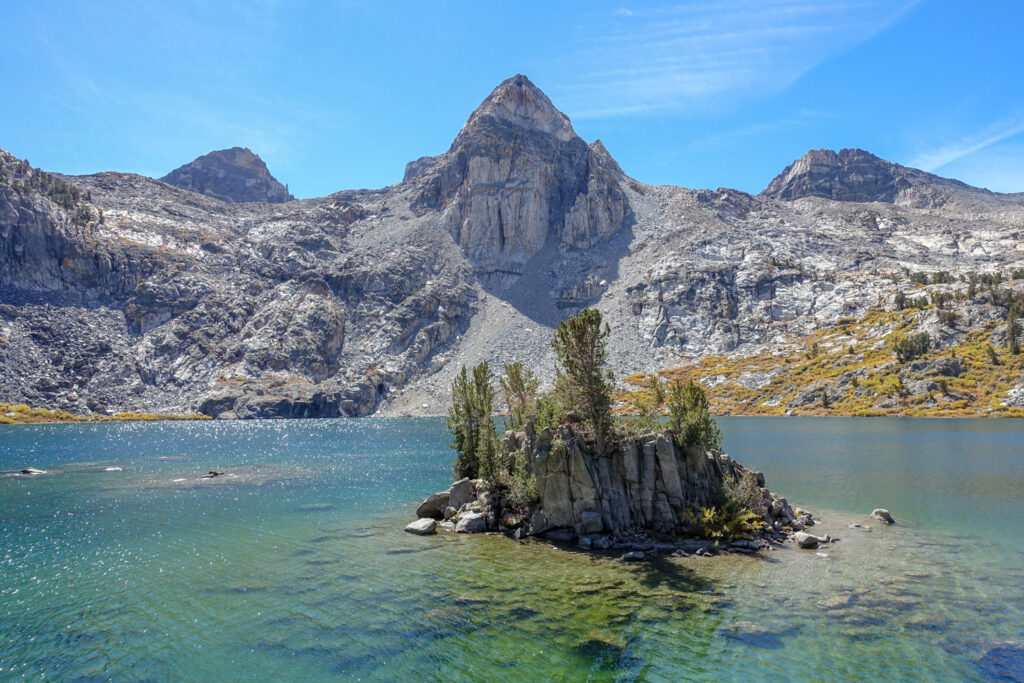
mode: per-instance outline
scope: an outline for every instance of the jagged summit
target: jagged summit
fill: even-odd
[[[202,156],[159,179],[178,187],[232,203],[251,202],[282,203],[294,199],[287,187],[276,180],[270,173],[266,165],[260,157],[247,148],[235,147],[229,149],[214,151]]]
[[[524,130],[539,132],[553,136],[564,143],[577,137],[568,117],[556,108],[548,97],[524,75],[519,74],[500,83],[471,115],[460,134],[471,133],[477,127],[493,125],[495,120]],[[459,143],[457,138],[452,148]]]
[[[523,273],[525,263],[554,237],[560,250],[585,249],[616,232],[633,215],[620,184],[624,174],[601,143],[589,145],[573,131],[569,119],[526,76],[516,75],[497,86],[470,116],[447,152],[439,157],[425,157],[407,165],[405,179],[420,184],[414,206],[420,210],[441,209],[445,224],[479,274],[497,276],[508,283]]]
[[[922,207],[942,206],[957,194],[987,192],[960,182],[888,161],[862,149],[844,149],[840,150],[812,149],[791,164],[765,188],[761,195],[775,199],[794,200],[802,197],[815,196],[838,201],[867,202],[883,202]]]

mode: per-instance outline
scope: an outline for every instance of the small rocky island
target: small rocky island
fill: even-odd
[[[449,489],[429,496],[415,511],[419,519],[406,527],[409,533],[432,534],[438,529],[464,533],[501,532],[518,539],[531,536],[596,550],[625,549],[624,560],[643,560],[647,551],[706,554],[724,551],[748,554],[792,539],[802,549],[833,541],[806,531],[816,523],[813,515],[766,489],[764,474],[749,470],[720,451],[721,435],[709,414],[706,396],[697,383],[665,385],[657,377],[650,382],[638,416],[616,416],[613,411],[613,386],[605,364],[605,344],[610,331],[597,310],[588,309],[560,323],[552,343],[558,362],[554,391],[538,395],[538,380],[518,362],[505,367],[500,383],[509,415],[508,427],[499,441],[492,416],[495,393],[487,363],[462,372],[455,380],[448,424],[457,458],[453,467],[458,478]]]

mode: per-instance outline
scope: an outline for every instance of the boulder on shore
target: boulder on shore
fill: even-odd
[[[448,505],[459,511],[465,505],[476,500],[476,488],[472,480],[464,478],[454,482],[448,492],[449,496]]]
[[[480,533],[486,531],[486,520],[483,512],[473,511],[468,511],[460,514],[455,530],[458,533]]]
[[[445,508],[449,506],[450,495],[449,491],[442,491],[431,495],[419,505],[416,511],[417,517],[422,518],[432,518],[437,519],[442,518]]]
[[[896,524],[895,521],[887,509],[880,509],[874,509],[870,516],[872,518],[890,525]]]
[[[437,523],[435,519],[428,517],[423,517],[407,525],[404,529],[406,532],[418,535],[430,535],[436,533]]]

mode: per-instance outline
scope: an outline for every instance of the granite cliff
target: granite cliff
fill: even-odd
[[[897,290],[926,295],[960,285],[912,283],[909,273],[1024,273],[1022,195],[1000,195],[883,161],[862,152],[812,152],[782,173],[762,194],[645,185],[628,177],[600,142],[585,143],[546,96],[522,75],[501,83],[471,115],[446,152],[409,163],[402,182],[376,190],[342,191],[319,199],[291,200],[256,157],[237,164],[265,181],[249,186],[247,176],[196,161],[186,189],[142,176],[110,172],[70,177],[39,171],[3,151],[0,156],[0,400],[86,413],[134,410],[202,413],[228,417],[285,417],[441,413],[457,367],[487,359],[495,366],[523,359],[552,368],[549,340],[557,321],[583,307],[597,305],[615,330],[610,361],[619,375],[681,365],[709,355],[790,354],[791,343],[820,328],[891,305]],[[959,326],[944,331],[939,343],[954,345],[1006,313],[980,295],[957,304],[962,310]],[[870,332],[881,342],[893,329],[883,325]]]

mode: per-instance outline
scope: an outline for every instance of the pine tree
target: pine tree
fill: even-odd
[[[708,401],[704,391],[699,384],[689,381],[685,386],[678,379],[671,384],[668,400],[669,419],[671,428],[675,433],[677,440],[681,446],[701,445],[710,450],[719,450],[721,446],[721,433],[710,414]]]
[[[497,434],[492,417],[494,393],[488,364],[484,362],[473,368],[471,376],[464,365],[453,382],[452,397],[447,423],[452,439],[448,444],[458,453],[453,467],[456,478],[483,478],[492,483],[498,471],[499,447]]]
[[[493,404],[495,394],[488,365],[485,361],[473,368],[473,383],[474,405],[476,412],[476,419],[479,426],[477,446],[478,452],[478,476],[491,486],[498,481],[499,469],[499,442],[493,418]]]
[[[504,376],[499,379],[508,408],[511,419],[509,428],[517,429],[522,427],[536,409],[537,393],[540,383],[532,371],[524,368],[522,363],[517,361],[504,367]]]
[[[614,387],[611,372],[607,368],[607,340],[611,330],[606,323],[603,327],[601,313],[595,309],[586,309],[558,324],[552,343],[557,361],[555,386],[565,407],[579,413],[585,425],[594,436],[600,453],[604,453],[613,431],[612,401],[611,396]]]
[[[466,365],[462,367],[452,384],[452,399],[448,414],[447,425],[452,438],[448,445],[458,453],[453,466],[455,478],[475,477],[479,469],[479,464],[477,451],[478,427],[475,420],[475,416],[472,385],[469,380]]]

